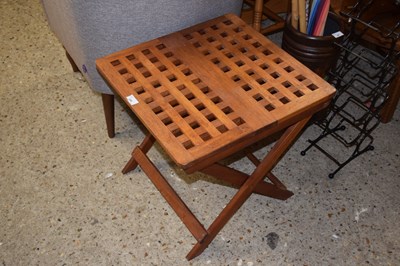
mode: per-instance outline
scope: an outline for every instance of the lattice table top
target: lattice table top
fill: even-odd
[[[192,27],[127,49],[96,60],[99,71],[112,87],[119,94],[176,163],[184,169],[189,168],[198,162],[224,152],[244,141],[248,142],[254,136],[302,115],[312,113],[323,104],[328,102],[335,92],[334,88],[234,15],[229,14]]]

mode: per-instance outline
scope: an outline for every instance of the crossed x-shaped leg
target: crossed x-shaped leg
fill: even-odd
[[[131,158],[122,171],[126,173],[134,169],[139,165],[160,192],[195,238],[197,242],[190,252],[185,257],[190,260],[201,254],[208,246],[220,231],[250,196],[252,193],[256,193],[278,199],[285,200],[293,195],[271,172],[271,171],[288,149],[294,142],[309,119],[309,116],[287,128],[266,156],[259,162],[252,154],[248,155],[249,159],[258,166],[250,176],[246,174],[218,163],[213,163],[200,171],[230,183],[239,189],[234,196],[213,222],[207,230],[204,227],[149,159],[146,154],[155,142],[154,137],[150,134],[146,136],[142,143],[133,150]],[[263,181],[266,176],[271,182]]]

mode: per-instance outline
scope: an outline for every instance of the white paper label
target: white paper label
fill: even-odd
[[[336,31],[338,32],[332,33],[332,37],[333,36],[336,38],[338,38],[344,35],[341,31]]]
[[[126,97],[128,101],[131,105],[135,105],[139,103],[137,99],[132,95],[130,95]]]

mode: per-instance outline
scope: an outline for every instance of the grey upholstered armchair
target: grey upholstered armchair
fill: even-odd
[[[82,73],[93,90],[101,93],[109,138],[114,136],[114,97],[113,93],[97,72],[95,65],[95,59],[111,53],[134,45],[187,27],[227,13],[239,14],[242,6],[242,0],[117,0],[42,0],[50,27],[63,45],[74,70]]]

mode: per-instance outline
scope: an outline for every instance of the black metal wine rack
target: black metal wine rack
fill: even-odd
[[[329,174],[330,179],[351,161],[366,152],[374,149],[373,143],[374,139],[372,132],[380,125],[380,112],[388,97],[388,89],[397,72],[395,61],[399,59],[400,52],[396,50],[396,44],[399,40],[400,30],[400,21],[389,27],[381,25],[373,18],[368,21],[361,19],[364,12],[373,7],[374,0],[364,1],[360,0],[347,11],[341,14],[347,21],[346,34],[340,43],[334,43],[340,47],[341,52],[335,67],[330,70],[326,78],[337,90],[336,94],[325,117],[314,123],[321,129],[320,134],[314,139],[308,140],[309,146],[300,153],[304,156],[311,147],[316,148],[334,162],[338,167]],[[372,34],[377,34],[385,40],[386,45],[377,49],[371,49],[366,41],[366,37]],[[344,146],[347,153],[334,154],[331,146],[339,144]]]

